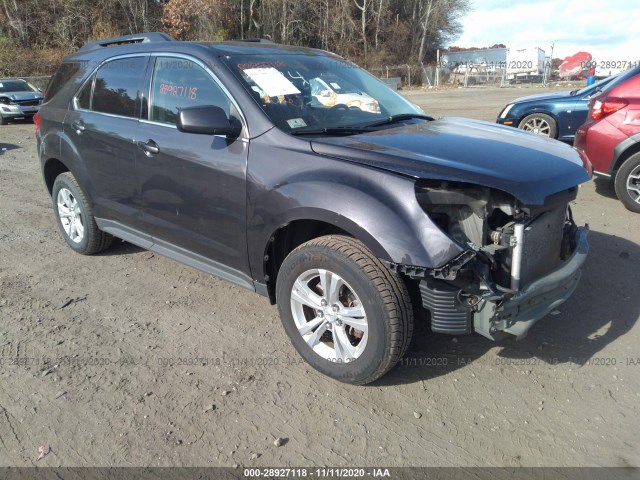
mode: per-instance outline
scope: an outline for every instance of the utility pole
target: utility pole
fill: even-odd
[[[554,41],[551,46],[550,60],[549,65],[549,69],[548,78],[550,78],[552,72],[553,58],[553,54],[555,43]]]
[[[439,87],[439,79],[440,59],[440,49],[437,49],[437,60],[435,74],[435,86],[438,87]]]

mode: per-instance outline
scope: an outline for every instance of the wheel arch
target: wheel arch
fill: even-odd
[[[609,173],[614,179],[617,173],[617,172],[627,159],[640,152],[640,133],[626,138],[615,147],[612,161],[609,168]]]
[[[378,258],[388,258],[388,254],[381,244],[368,232],[348,218],[340,216],[334,212],[318,209],[305,209],[304,215],[297,215],[273,231],[264,249],[263,264],[262,268],[269,298],[272,304],[276,303],[275,289],[278,273],[286,257],[299,246],[311,240],[327,235],[342,235],[354,238],[362,242]]]
[[[65,172],[71,172],[70,168],[62,161],[57,158],[49,158],[43,162],[43,166],[42,168],[44,181],[48,191],[51,196],[53,190],[53,186],[56,178],[61,174]]]
[[[86,196],[89,203],[93,206],[92,187],[91,179],[88,174],[84,163],[73,141],[65,133],[61,132],[55,136],[59,144],[56,146],[52,137],[41,141],[40,150],[42,174],[49,193],[52,194],[54,179],[63,172],[68,171],[73,175]]]

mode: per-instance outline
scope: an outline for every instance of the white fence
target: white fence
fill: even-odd
[[[444,67],[417,65],[395,65],[369,68],[369,71],[385,81],[400,79],[400,87],[413,86],[443,87],[450,86],[467,88],[485,86],[502,87],[540,84],[547,85],[547,75],[508,75],[504,68],[490,68],[480,65],[452,69]]]

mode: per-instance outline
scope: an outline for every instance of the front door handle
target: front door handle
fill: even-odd
[[[144,151],[146,155],[156,155],[160,153],[160,149],[156,142],[150,139],[146,142],[144,142],[140,141],[136,142],[137,146],[143,151]]]
[[[79,136],[85,129],[85,125],[83,121],[81,120],[77,120],[79,121],[74,121],[71,125],[72,127]]]

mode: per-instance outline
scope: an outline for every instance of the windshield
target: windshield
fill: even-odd
[[[322,55],[295,54],[291,55],[246,55],[227,57],[227,64],[278,128],[290,133],[367,126],[398,115],[424,116],[422,111],[370,74],[354,65],[339,58]]]
[[[31,86],[26,82],[22,80],[0,80],[0,93],[19,92],[23,92],[27,91],[30,92],[37,90]]]
[[[607,84],[612,81],[615,76],[610,76],[593,84],[578,90],[573,91],[571,95],[580,96],[586,94],[590,92],[595,93],[599,91]]]

